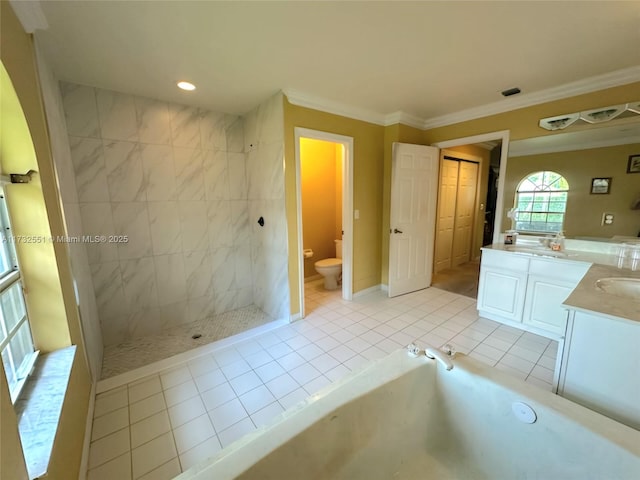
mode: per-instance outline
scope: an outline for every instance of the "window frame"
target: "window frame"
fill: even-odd
[[[9,370],[15,380],[10,383],[8,374],[7,377],[12,404],[17,400],[35,363],[39,353],[35,348],[23,291],[21,273],[17,259],[11,225],[9,218],[4,187],[7,182],[3,177],[0,186],[0,239],[2,255],[8,262],[8,268],[0,272],[0,298],[9,294],[10,290],[17,287],[19,291],[19,297],[24,315],[10,328],[6,328],[9,323],[5,317],[5,312],[0,308],[0,354],[4,355],[6,349],[8,349],[9,365],[4,365],[6,374]],[[15,365],[15,360],[11,348],[11,343],[19,334],[26,323],[28,327],[28,337],[31,352],[25,355],[20,365]]]
[[[539,170],[529,173],[520,180],[516,188],[514,198],[514,209],[517,211],[514,219],[514,229],[518,232],[532,234],[554,234],[564,231],[564,221],[566,217],[566,208],[570,189],[569,184],[564,176],[552,170]],[[555,211],[549,210],[550,201],[546,200],[546,210],[539,210],[532,208],[536,203],[536,196],[543,193],[548,195],[555,194],[565,194],[562,211]],[[558,229],[547,229],[543,230],[530,228],[519,228],[518,224],[525,223],[532,227],[534,223],[549,225],[555,225],[559,222],[549,222],[547,217],[551,214],[556,215],[560,215],[562,219],[559,225]],[[520,210],[519,208],[521,195],[532,195],[532,200],[528,203],[532,206],[530,210]],[[546,217],[544,221],[534,222],[531,218],[528,222],[520,219],[522,214],[527,214],[532,216],[535,214],[544,214]],[[562,181],[566,184],[566,189],[551,188],[552,184]],[[521,185],[527,181],[534,185],[534,189],[521,190]],[[545,183],[545,178],[549,173],[558,177],[552,183]],[[536,184],[530,179],[539,173],[542,180]]]

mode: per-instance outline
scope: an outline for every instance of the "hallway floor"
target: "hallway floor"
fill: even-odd
[[[96,399],[88,479],[93,480],[169,479],[219,451],[247,433],[273,420],[275,416],[323,387],[417,339],[420,344],[439,346],[449,342],[459,351],[532,384],[551,390],[558,344],[554,341],[478,317],[475,301],[468,297],[433,288],[393,298],[380,291],[360,297],[351,302],[342,300],[339,291],[327,292],[312,285],[307,285],[307,315],[305,319],[150,375],[142,379],[99,394]]]
[[[134,339],[120,344],[106,347],[104,351],[101,379],[108,378],[152,363],[237,334],[273,321],[273,319],[257,307],[254,305],[223,313],[210,318],[166,329],[156,334]],[[195,340],[191,337],[196,334],[202,335]]]
[[[474,260],[458,266],[440,271],[433,276],[432,286],[449,292],[456,293],[475,299],[477,298],[480,264],[479,260]]]

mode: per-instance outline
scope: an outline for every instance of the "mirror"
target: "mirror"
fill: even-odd
[[[542,171],[556,172],[566,179],[568,190],[562,228],[568,238],[607,241],[618,241],[628,237],[636,238],[640,233],[640,168],[636,168],[634,158],[640,163],[640,118],[628,118],[601,124],[567,129],[530,138],[510,142],[504,184],[502,231],[511,228],[512,221],[506,214],[514,206],[516,191],[520,182],[530,174]],[[601,179],[607,179],[607,188],[600,187]]]

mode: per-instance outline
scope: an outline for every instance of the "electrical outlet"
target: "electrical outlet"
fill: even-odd
[[[608,226],[613,224],[614,222],[614,214],[612,213],[603,213],[601,223],[602,226]]]

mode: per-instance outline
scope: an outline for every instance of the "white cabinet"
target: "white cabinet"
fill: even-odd
[[[478,309],[481,316],[512,326],[557,339],[564,335],[568,312],[562,304],[590,267],[588,263],[570,261],[562,259],[533,257],[497,250],[483,249],[478,292]]]
[[[558,394],[639,430],[640,428],[640,322],[578,311],[572,311],[569,316],[569,320],[560,370]]]
[[[488,250],[483,250],[480,274],[478,296],[478,309],[482,316],[500,321],[506,321],[521,322],[526,289],[529,258]]]

